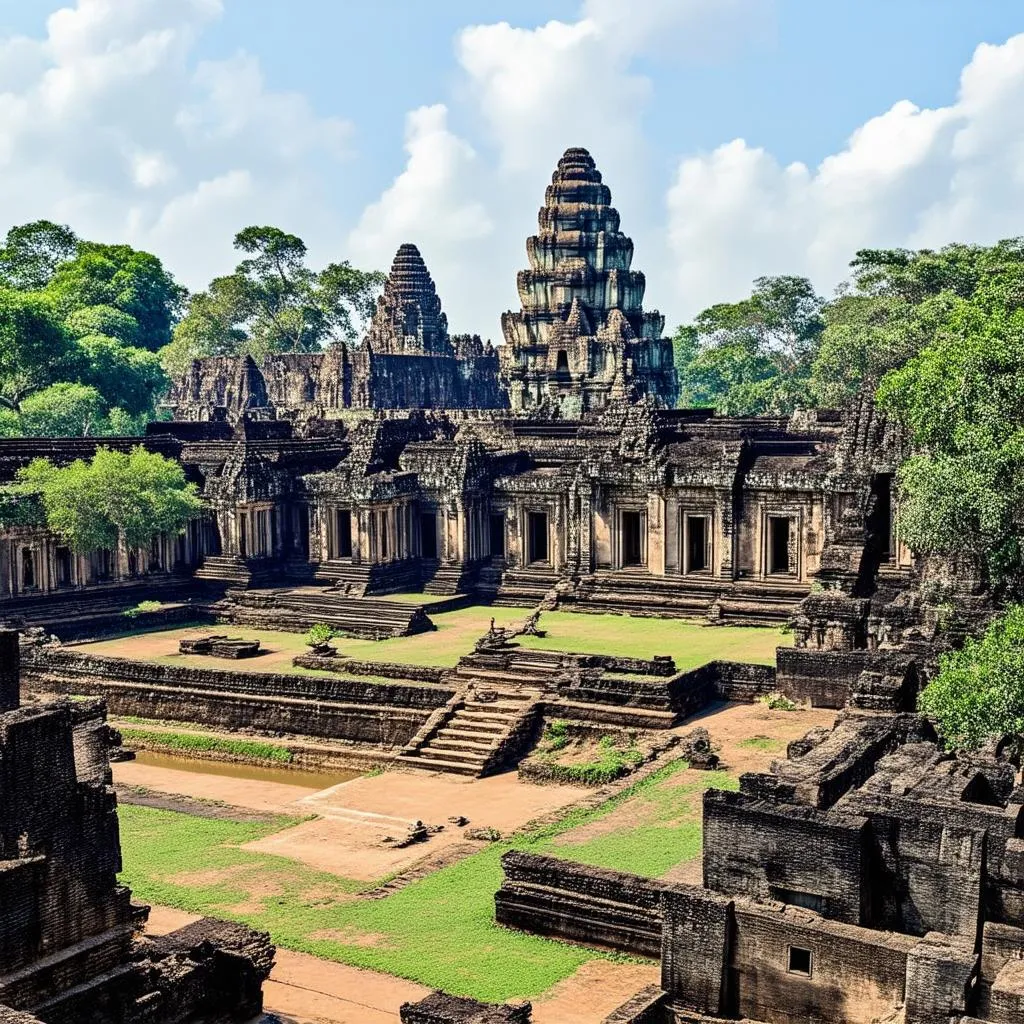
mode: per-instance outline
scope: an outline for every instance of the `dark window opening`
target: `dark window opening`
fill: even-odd
[[[305,560],[309,558],[309,535],[310,527],[308,506],[301,505],[296,507],[296,529],[295,544],[298,555]]]
[[[437,516],[435,512],[421,512],[419,517],[420,535],[420,553],[423,558],[432,560],[437,559]]]
[[[622,545],[622,566],[637,566],[643,564],[643,555],[642,534],[643,518],[642,513],[633,511],[623,511],[621,515]]]
[[[133,549],[128,552],[127,559],[127,572],[129,577],[134,577],[138,575],[138,559],[136,551]]]
[[[881,561],[889,561],[893,554],[891,477],[886,474],[875,478],[873,489],[874,502],[868,523],[869,535]]]
[[[58,587],[65,587],[71,585],[72,579],[72,558],[70,548],[61,546],[63,547],[57,547],[55,554],[56,566],[56,583]]]
[[[97,579],[101,581],[109,580],[113,574],[113,556],[110,549],[100,549],[98,553]]]
[[[160,537],[155,534],[151,540],[149,555],[149,571],[159,571],[161,568],[161,558],[160,554],[161,550]]]
[[[530,512],[528,516],[528,561],[532,563],[547,562],[549,558],[548,547],[548,517],[546,513]]]
[[[248,526],[248,517],[247,513],[240,513],[238,519],[239,547],[239,552],[242,558],[248,557],[248,542],[247,538]]]
[[[352,557],[352,523],[350,510],[338,510],[336,520],[337,540],[337,557],[348,558]]]
[[[29,548],[22,548],[22,583],[23,589],[34,589],[37,585],[36,577],[34,552]]]
[[[492,558],[505,558],[505,538],[506,522],[504,514],[491,514],[489,518],[490,552]]]
[[[824,914],[824,899],[821,895],[797,890],[793,890],[772,886],[770,889],[772,898],[780,902],[810,910],[820,914]]]
[[[768,572],[772,574],[790,573],[790,541],[791,521],[790,517],[772,516],[768,519],[769,529],[769,535]]]
[[[568,376],[570,372],[568,358],[566,350],[558,350],[556,365],[556,375]]]
[[[688,572],[694,573],[708,570],[710,566],[709,521],[708,517],[702,516],[687,516],[687,562]]]
[[[810,950],[792,946],[789,949],[788,958],[789,964],[788,969],[790,973],[799,974],[810,978],[812,971],[812,954]]]
[[[380,555],[381,559],[386,559],[389,557],[388,548],[388,520],[386,511],[379,512],[379,541]]]

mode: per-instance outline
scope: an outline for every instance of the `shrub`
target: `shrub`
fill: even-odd
[[[970,750],[979,748],[992,736],[1013,735],[1019,745],[1024,739],[1024,606],[1013,605],[999,618],[992,622],[983,637],[968,640],[961,649],[941,656],[938,674],[919,696],[918,709],[934,721],[946,747],[951,750]]]
[[[162,608],[162,603],[157,600],[143,600],[133,607],[124,610],[123,615],[130,618],[134,618],[142,614],[157,612]]]
[[[795,711],[798,705],[783,694],[778,692],[774,692],[762,696],[758,698],[758,702],[764,705],[768,710]]]
[[[307,646],[315,647],[326,644],[337,636],[335,629],[330,625],[323,623],[316,623],[305,633],[304,642]]]

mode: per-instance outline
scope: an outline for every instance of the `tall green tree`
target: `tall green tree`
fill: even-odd
[[[187,482],[181,466],[169,459],[138,446],[128,454],[100,447],[90,462],[79,460],[60,468],[46,459],[35,459],[17,474],[16,490],[26,496],[38,496],[45,511],[47,526],[77,552],[84,553],[102,548],[114,548],[121,542],[130,547],[147,546],[155,534],[179,532],[204,510],[195,485]]]
[[[187,295],[186,290],[175,282],[157,257],[126,245],[112,245],[79,241],[74,258],[60,264],[43,290],[60,317],[65,321],[89,307],[110,307],[132,318],[136,325],[134,343],[155,352],[170,341],[172,329]]]
[[[783,276],[757,278],[750,296],[737,302],[718,304],[701,311],[692,325],[684,325],[675,336],[675,354],[683,405],[711,405],[724,414],[788,413],[807,402],[810,368],[817,353],[824,324],[822,313],[824,301],[804,277]]]
[[[40,220],[23,225],[12,227],[7,234],[0,250],[0,283],[8,287],[24,291],[40,290],[51,280],[58,267],[76,254],[79,241],[74,232],[66,225],[59,225],[47,220]]]
[[[74,345],[46,298],[39,294],[0,288],[0,404],[16,412],[25,397],[74,372],[77,365]]]
[[[301,238],[271,226],[251,226],[235,235],[234,246],[245,255],[232,274],[214,279],[207,291],[193,295],[186,314],[175,329],[173,342],[160,353],[168,373],[181,373],[192,359],[213,355],[251,354],[259,359],[272,352],[314,351],[333,341],[354,341],[371,312],[386,275],[352,267],[348,262],[333,263],[316,272],[307,265],[307,249]]]
[[[904,538],[917,552],[969,556],[982,574],[982,581],[1004,595],[1020,594],[1024,580],[1024,268],[1016,241],[983,250],[973,247],[953,247],[944,291],[931,297],[901,263],[900,279],[909,294],[930,310],[932,335],[914,356],[884,376],[878,390],[879,403],[906,426],[914,452],[899,470],[899,525]],[[929,283],[940,273],[935,259],[929,259]]]

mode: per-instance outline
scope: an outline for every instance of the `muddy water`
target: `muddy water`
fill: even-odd
[[[138,751],[135,759],[139,764],[200,774],[282,784],[318,790],[322,790],[358,777],[364,773],[357,771],[336,771],[323,773],[298,769],[266,767],[242,763],[190,758],[177,755],[147,751]]]

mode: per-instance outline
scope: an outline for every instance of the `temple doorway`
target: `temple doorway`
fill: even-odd
[[[623,567],[640,566],[644,565],[643,536],[643,513],[635,511],[622,511],[621,516],[621,528],[622,562]]]
[[[546,513],[540,512],[531,512],[527,514],[528,537],[527,554],[529,563],[545,563],[549,561],[548,529],[548,517]]]
[[[59,587],[66,587],[71,585],[72,581],[72,558],[70,548],[61,546],[56,548],[55,554],[56,584]]]
[[[34,552],[31,548],[25,547],[22,550],[22,586],[23,590],[28,590],[35,589],[37,585],[35,565],[35,556]]]
[[[568,377],[570,373],[568,358],[566,350],[562,349],[557,351],[556,366],[556,375],[561,376]]]
[[[420,553],[422,558],[434,560],[438,558],[437,531],[437,514],[432,511],[429,512],[421,512],[419,517],[420,539]]]
[[[489,516],[489,546],[491,557],[497,559],[503,559],[505,555],[505,515],[500,513],[494,513]]]
[[[686,564],[685,571],[689,573],[697,573],[709,571],[711,562],[710,541],[710,518],[706,516],[690,515],[686,517]]]
[[[296,520],[295,546],[298,557],[307,561],[309,557],[309,538],[310,530],[309,507],[305,505],[297,505],[296,510]]]
[[[352,528],[351,511],[347,509],[338,509],[336,513],[336,557],[345,558],[352,558]]]
[[[788,574],[793,571],[790,563],[791,517],[785,516],[768,516],[768,574]]]

